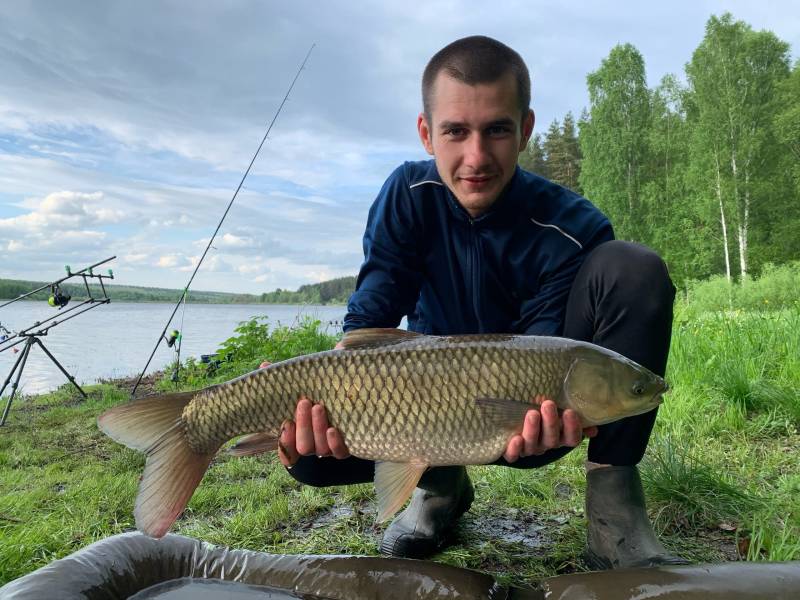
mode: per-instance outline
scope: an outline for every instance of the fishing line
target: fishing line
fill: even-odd
[[[171,377],[171,381],[177,385],[179,378],[181,352],[185,318],[188,293],[183,296],[183,304],[180,328],[179,330],[173,330],[166,339],[168,347],[174,347],[175,351],[175,365]]]
[[[246,179],[268,136],[291,92],[300,74],[304,68],[315,46],[313,43],[305,58],[298,69],[296,74],[268,127],[260,143],[224,212],[201,257],[191,275],[189,280],[156,342],[154,347],[131,392],[132,399],[156,352],[159,345],[164,338],[168,328],[181,304],[185,300],[188,290],[224,221]]]

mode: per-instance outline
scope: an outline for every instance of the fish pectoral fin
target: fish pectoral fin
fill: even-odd
[[[227,454],[232,456],[241,457],[256,456],[268,452],[277,450],[279,446],[279,435],[271,432],[258,432],[241,437],[235,444],[226,450]]]
[[[529,402],[508,399],[494,398],[477,398],[475,401],[476,406],[481,415],[493,425],[503,429],[521,429],[524,421],[524,417],[527,412],[537,406]]]
[[[405,330],[393,328],[363,328],[349,331],[345,333],[340,343],[343,349],[352,349],[382,346],[394,344],[418,337],[425,337],[421,334]]]
[[[376,488],[379,509],[377,518],[378,522],[386,521],[395,514],[411,495],[422,475],[429,466],[425,461],[413,461],[408,463],[385,462],[376,462],[374,483]]]

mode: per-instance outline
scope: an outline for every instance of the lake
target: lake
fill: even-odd
[[[79,383],[90,383],[100,379],[137,375],[142,370],[175,304],[113,302],[92,309],[54,327],[47,336],[41,338],[45,346]],[[169,329],[182,330],[181,358],[213,353],[222,342],[232,336],[236,325],[258,315],[268,316],[270,324],[292,325],[300,316],[308,315],[320,320],[329,333],[339,333],[346,310],[344,306],[285,305],[187,304],[181,327],[183,308],[179,309]],[[68,381],[38,346],[33,346],[20,381],[19,392],[33,394],[51,390]],[[24,329],[59,312],[44,301],[20,301],[0,309],[0,324],[12,332]],[[174,360],[175,352],[162,341],[147,371],[159,370]],[[19,354],[10,349],[0,353],[0,386],[6,380]],[[4,395],[4,401],[11,391],[10,384]]]

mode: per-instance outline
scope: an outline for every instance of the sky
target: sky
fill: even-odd
[[[707,18],[728,11],[757,30],[768,29],[790,44],[794,61],[800,47],[800,12],[795,1],[707,1],[639,2],[598,0],[569,2],[433,0],[378,1],[155,0],[16,0],[0,4],[0,277],[48,281],[60,278],[67,263],[75,270],[111,256],[117,284],[184,288],[308,49],[316,45],[193,284],[193,289],[257,293],[356,274],[362,259],[361,241],[368,210],[386,177],[403,161],[428,159],[417,138],[416,118],[421,106],[419,83],[426,62],[442,46],[465,35],[490,35],[519,51],[531,70],[536,131],[545,132],[551,122],[570,111],[577,116],[588,103],[585,79],[617,43],[632,43],[643,54],[651,86],[670,72],[683,78],[683,68],[702,39]]]

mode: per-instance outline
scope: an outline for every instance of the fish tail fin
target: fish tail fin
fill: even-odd
[[[199,392],[191,391],[151,396],[116,407],[102,414],[98,419],[99,428],[117,442],[144,452],[147,458],[136,501],[134,512],[137,528],[147,535],[157,538],[163,537],[177,518],[181,514],[216,453],[201,454],[194,451],[189,444],[182,426],[182,413],[184,408]]]

